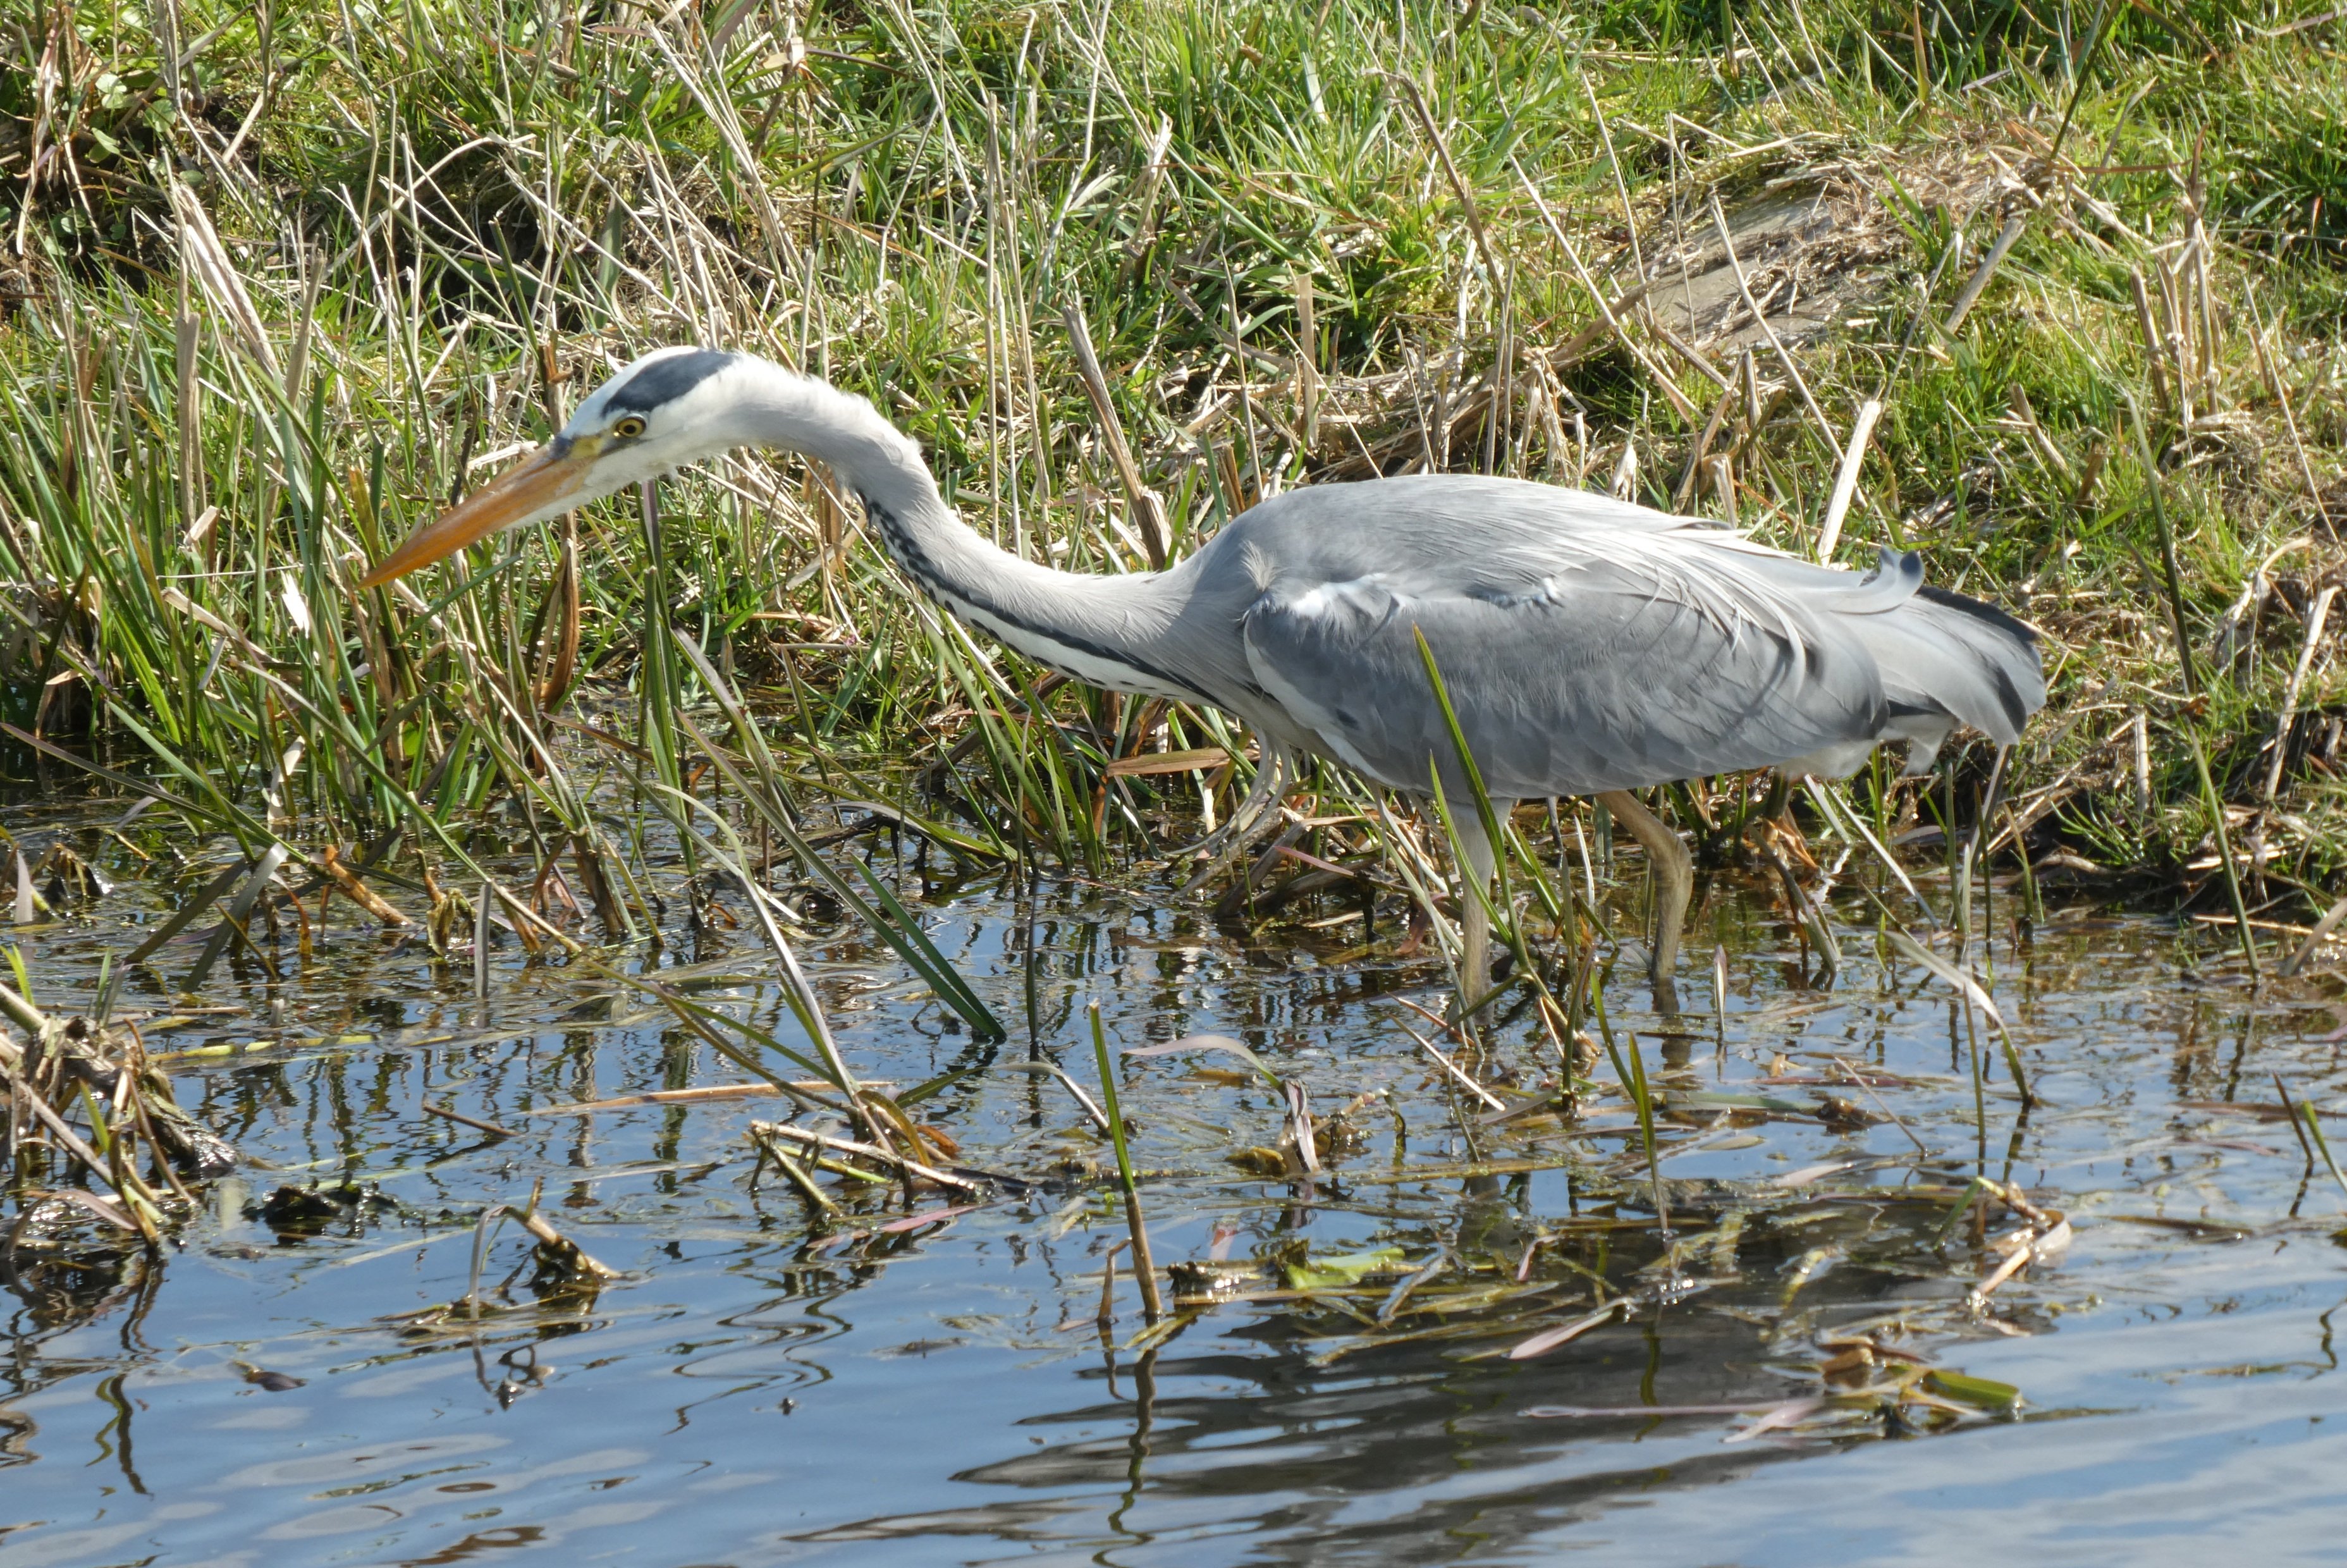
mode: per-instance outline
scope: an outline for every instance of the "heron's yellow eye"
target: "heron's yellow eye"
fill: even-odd
[[[630,416],[620,420],[611,426],[611,434],[624,439],[634,439],[643,435],[647,426],[645,421],[638,417]]]

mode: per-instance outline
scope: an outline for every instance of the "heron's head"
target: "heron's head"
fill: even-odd
[[[361,587],[377,586],[423,568],[498,531],[550,518],[739,445],[729,415],[735,400],[727,382],[744,361],[733,354],[681,346],[654,352],[626,367],[588,397],[555,438],[405,541],[363,579]]]

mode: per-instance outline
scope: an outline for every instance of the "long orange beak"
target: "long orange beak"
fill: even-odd
[[[582,489],[592,455],[578,447],[550,442],[431,523],[412,535],[363,579],[359,587],[374,588],[436,562],[497,531],[558,509]]]

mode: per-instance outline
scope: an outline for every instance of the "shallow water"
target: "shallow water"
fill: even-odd
[[[992,1049],[954,1028],[885,948],[819,926],[801,948],[856,1070],[902,1087],[974,1067],[922,1107],[972,1166],[1025,1177],[965,1214],[888,1233],[890,1188],[825,1226],[771,1173],[753,1188],[746,1122],[782,1113],[772,1098],[534,1116],[544,1106],[744,1078],[653,1004],[586,971],[496,948],[486,1009],[470,968],[338,919],[305,962],[281,936],[282,984],[240,958],[181,996],[186,947],[127,979],[116,1001],[173,1061],[178,1096],[251,1157],[160,1263],[15,1253],[0,1451],[0,1563],[467,1563],[515,1547],[643,1563],[1544,1563],[1563,1553],[1701,1563],[2052,1561],[2334,1561],[2347,1420],[2334,1419],[2334,1314],[2347,1298],[2342,1192],[2277,1118],[2274,1072],[2318,1105],[2342,1102],[2333,982],[2242,985],[2221,932],[2072,907],[2024,941],[1999,894],[1984,968],[2042,1103],[2024,1112],[1993,1040],[1845,902],[1841,972],[1823,979],[1760,888],[1711,887],[1675,1020],[1655,1016],[1625,957],[1605,995],[1676,1113],[1659,1128],[1676,1249],[1665,1255],[1634,1119],[1603,1097],[1582,1118],[1480,1126],[1410,1034],[1441,982],[1390,924],[1244,931],[1140,889],[1047,883],[1031,907],[992,883],[929,892],[924,923],[1014,1031]],[[1127,1062],[1122,1091],[1159,1264],[1209,1255],[1318,1262],[1392,1247],[1350,1289],[1208,1307],[1150,1348],[1129,1277],[1100,1327],[1103,1253],[1127,1234],[1098,1138],[1065,1088],[1017,1064],[1047,1057],[1097,1089],[1084,1004],[1128,1047],[1211,1030],[1238,1037],[1359,1135],[1308,1189],[1234,1168],[1233,1151],[1277,1142],[1281,1107],[1228,1056],[1183,1053]],[[2016,1412],[1951,1416],[1942,1432],[1826,1413],[1770,1431],[1758,1413],[1590,1417],[1535,1411],[1781,1402],[1818,1391],[1819,1340],[1863,1331],[1946,1370],[2017,1386]],[[87,808],[30,804],[9,813],[28,845],[65,835],[119,886],[57,923],[15,933],[40,1000],[59,1014],[89,1006],[102,955],[123,952],[184,889],[85,831]],[[475,1215],[542,1184],[545,1213],[623,1278],[588,1299],[512,1287],[479,1328],[420,1331],[406,1316],[466,1292]],[[796,1039],[748,931],[620,958]],[[2072,1225],[2070,1246],[1969,1303],[2012,1219],[1949,1223],[1972,1175],[2011,1181]],[[314,1235],[279,1234],[257,1212],[272,1187],[345,1178],[365,1190]],[[1500,1088],[1512,1104],[1556,1068],[1522,1020],[1498,1030]],[[1492,1355],[1621,1295],[1623,1316],[1530,1360]],[[488,1248],[487,1286],[527,1259],[511,1226]],[[518,1131],[499,1140],[423,1112],[425,1100]],[[1698,957],[1717,938],[1728,953],[1724,1017]],[[1448,1265],[1397,1303],[1395,1284],[1437,1259]]]

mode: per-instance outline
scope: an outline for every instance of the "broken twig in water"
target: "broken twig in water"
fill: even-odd
[[[510,1138],[518,1135],[514,1131],[493,1122],[473,1117],[429,1101],[424,1101],[419,1103],[425,1113],[456,1122],[490,1134],[498,1138]]]

